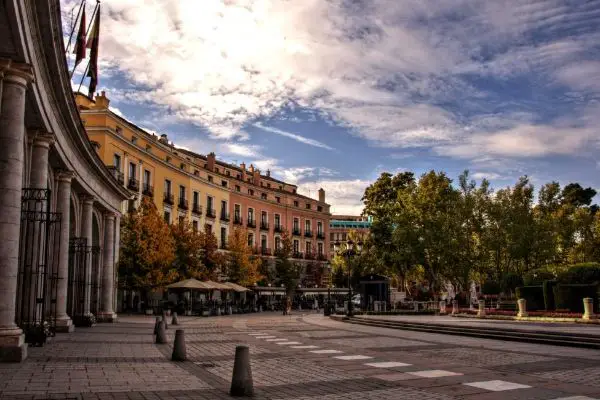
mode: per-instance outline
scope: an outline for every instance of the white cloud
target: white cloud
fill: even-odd
[[[123,117],[123,113],[121,112],[119,108],[111,106],[109,106],[109,110],[121,117]]]
[[[326,193],[326,202],[332,205],[331,210],[332,214],[353,215],[358,215],[362,212],[363,206],[361,199],[365,189],[371,182],[364,180],[357,179],[353,180],[323,180],[304,182],[298,188],[298,192],[302,194],[315,196],[320,188],[324,189]]]
[[[329,150],[334,150],[333,148],[323,143],[316,140],[312,139],[276,128],[264,126],[263,124],[259,123],[255,123],[254,126],[263,130],[269,132],[282,136],[287,137],[294,140],[311,146],[322,148]]]
[[[494,180],[503,178],[500,174],[492,172],[476,172],[471,175],[473,179],[483,179]]]

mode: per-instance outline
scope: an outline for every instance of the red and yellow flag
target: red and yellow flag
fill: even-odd
[[[86,26],[85,5],[82,9],[82,14],[78,33],[74,50],[74,54],[76,54],[75,67],[86,57]]]
[[[92,99],[98,83],[98,52],[99,44],[100,22],[100,6],[98,5],[97,11],[93,27],[88,38],[86,47],[91,49],[90,54],[90,59],[88,71],[87,76],[91,78],[89,86],[89,97]]]

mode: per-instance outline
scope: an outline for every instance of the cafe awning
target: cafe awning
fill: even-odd
[[[236,292],[246,292],[251,290],[247,288],[232,282],[225,282],[222,284],[230,287],[230,288]]]
[[[179,289],[196,290],[200,290],[207,291],[213,289],[205,283],[200,281],[196,279],[190,278],[191,279],[186,279],[179,282],[174,283],[167,286],[167,289]]]
[[[211,281],[209,281],[211,280],[203,282],[212,290],[219,290],[228,291],[233,290],[231,287],[226,285],[222,283]]]

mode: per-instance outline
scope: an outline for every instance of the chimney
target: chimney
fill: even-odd
[[[260,186],[261,178],[260,174],[260,170],[258,169],[254,169],[253,174],[253,181],[254,185]]]
[[[266,172],[266,176],[269,177],[270,177],[270,170],[267,170]]]
[[[251,174],[254,174],[254,168],[253,164],[251,164],[249,170]]]
[[[324,203],[325,203],[325,190],[322,188],[320,188],[318,192],[318,196],[319,202]]]
[[[160,142],[167,145],[169,144],[168,139],[168,138],[167,134],[161,134],[160,137],[159,142]]]
[[[214,171],[215,165],[215,154],[216,153],[212,152],[207,155],[207,169],[210,171]]]
[[[246,167],[245,163],[242,162],[240,165],[240,167],[242,171],[241,176],[243,181],[246,181]]]
[[[100,94],[96,94],[95,101],[95,107],[93,108],[100,109],[108,109],[110,101],[106,96],[104,91],[103,90]]]

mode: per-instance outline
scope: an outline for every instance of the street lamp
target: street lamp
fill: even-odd
[[[347,316],[349,317],[353,316],[352,288],[351,285],[351,269],[350,262],[351,258],[361,253],[362,251],[363,245],[362,241],[355,242],[350,239],[346,243],[346,249],[342,251],[340,242],[338,240],[334,245],[334,251],[339,254],[343,256],[347,259],[348,269],[348,303]]]

